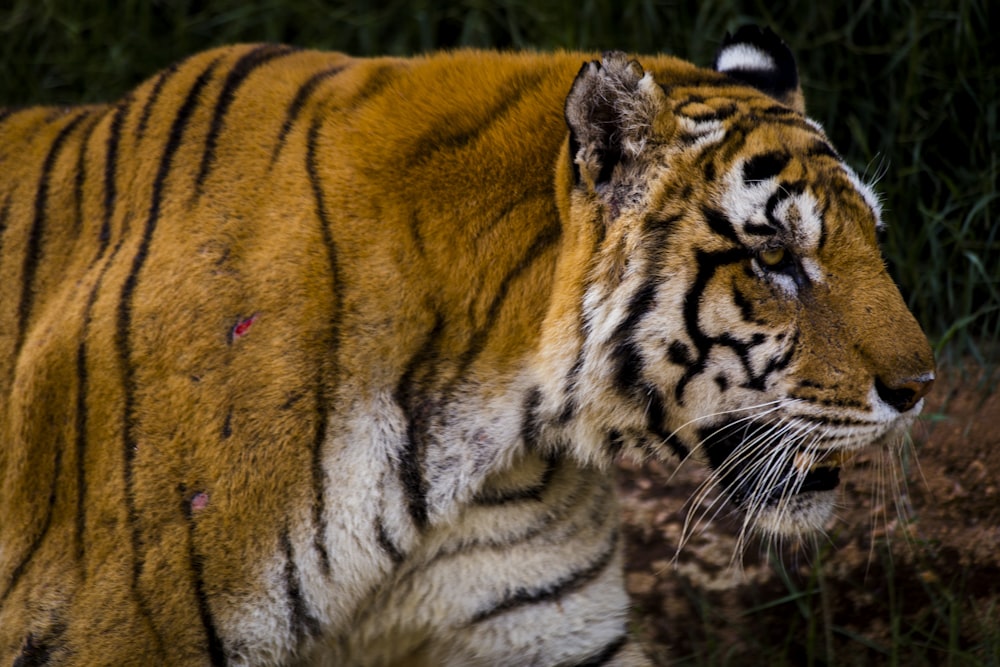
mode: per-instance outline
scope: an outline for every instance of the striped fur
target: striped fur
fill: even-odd
[[[0,629],[0,662],[18,664],[644,665],[627,630],[621,547],[609,463],[619,454],[691,457],[714,468],[716,482],[765,532],[798,533],[821,526],[829,511],[830,453],[885,440],[914,418],[934,367],[927,344],[883,268],[875,241],[877,201],[803,114],[797,78],[766,76],[780,43],[740,34],[753,58],[723,52],[721,74],[662,56],[631,62],[619,54],[505,54],[465,51],[417,58],[368,60],[272,45],[241,45],[198,54],[164,71],[112,106],[20,109],[0,114]],[[791,456],[811,456],[815,470],[795,472]]]

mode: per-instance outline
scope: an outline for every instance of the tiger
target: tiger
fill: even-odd
[[[409,57],[364,58],[274,44],[238,44],[197,53],[159,73],[111,105],[6,109],[0,119],[0,663],[15,665],[651,665],[630,625],[613,465],[622,456],[704,465],[716,497],[744,515],[748,534],[788,539],[817,534],[832,518],[843,463],[860,450],[893,451],[920,411],[936,371],[931,347],[888,272],[880,252],[881,202],[806,114],[797,66],[788,46],[770,29],[747,26],[725,36],[710,69],[671,56],[459,49]]]

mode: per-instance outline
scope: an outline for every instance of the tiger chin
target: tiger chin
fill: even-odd
[[[728,503],[745,511],[747,531],[798,536],[826,525],[843,462],[860,449],[885,448],[914,420],[935,377],[931,349],[884,267],[876,236],[884,226],[877,196],[843,161],[805,109],[792,55],[772,32],[749,27],[727,36],[710,70],[671,57],[457,51],[407,59],[360,59],[275,45],[238,45],[200,53],[163,71],[113,105],[0,111],[0,662],[11,664],[648,665],[628,631],[622,548],[610,464],[618,456],[678,458],[708,466],[710,480],[692,501],[695,521]]]

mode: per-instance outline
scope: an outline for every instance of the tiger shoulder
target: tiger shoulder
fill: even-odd
[[[724,502],[745,516],[740,541],[813,535],[831,522],[843,463],[864,448],[895,457],[935,378],[931,348],[884,267],[876,235],[886,224],[876,192],[847,165],[806,111],[793,56],[771,31],[748,27],[726,36],[711,69],[662,55],[457,51],[410,58],[362,59],[271,44],[231,46],[196,54],[153,77],[113,105],[0,111],[0,638],[0,662],[17,665],[162,664],[259,665],[650,665],[629,629],[622,542],[611,466],[618,456],[671,459],[708,467],[683,540]]]

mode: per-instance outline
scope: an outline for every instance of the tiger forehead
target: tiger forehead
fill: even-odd
[[[818,215],[849,218],[873,234],[882,226],[880,201],[876,193],[841,157],[830,144],[822,130],[814,121],[800,116],[801,122],[762,122],[744,127],[730,128],[723,132],[718,145],[701,155],[707,180],[714,180],[717,171],[722,190],[742,190],[755,192],[758,206],[773,206],[778,199],[788,198],[806,192],[815,202]]]
[[[757,123],[780,118],[785,119],[785,123],[797,125],[805,129],[811,127],[804,116],[790,107],[782,104],[770,97],[750,88],[735,87],[720,90],[716,88],[708,89],[672,89],[665,87],[668,97],[673,100],[672,113],[695,120],[728,120],[734,123],[743,122]]]
[[[702,173],[701,188],[694,186],[684,192],[667,193],[659,202],[665,211],[680,207],[705,219],[716,234],[749,248],[759,248],[776,243],[807,253],[818,252],[834,238],[859,235],[869,243],[875,243],[879,219],[877,201],[866,185],[843,163],[818,131],[761,126],[747,132],[717,131],[714,145],[693,145],[697,157],[680,168],[692,174]]]

